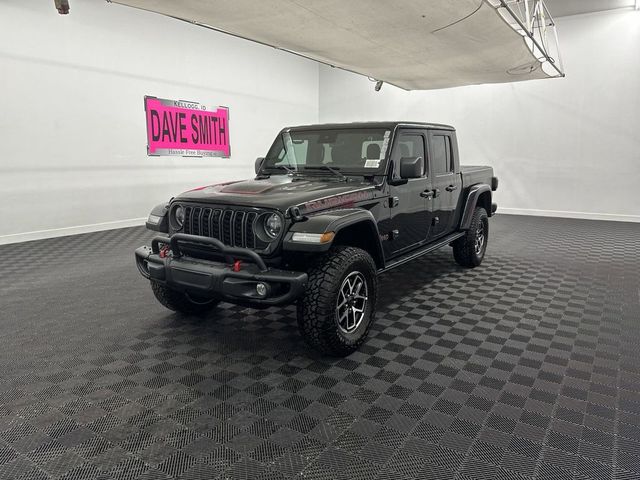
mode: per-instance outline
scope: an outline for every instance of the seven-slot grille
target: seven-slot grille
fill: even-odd
[[[248,211],[196,206],[185,206],[184,233],[215,238],[221,241],[228,246],[251,248],[263,248],[267,245],[256,237],[253,227],[254,222],[258,215],[255,211]]]

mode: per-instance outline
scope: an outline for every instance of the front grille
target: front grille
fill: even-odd
[[[195,206],[185,206],[184,233],[215,238],[222,241],[227,246],[257,249],[265,248],[267,244],[259,240],[254,233],[253,224],[259,214],[254,211],[227,209],[213,207]]]

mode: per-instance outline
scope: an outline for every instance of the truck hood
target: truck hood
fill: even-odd
[[[342,181],[329,177],[291,177],[287,175],[278,175],[267,178],[239,181],[202,187],[182,193],[174,200],[193,202],[245,206],[277,209],[284,212],[290,206],[304,205],[303,211],[320,210],[334,206],[341,205],[340,201],[344,200],[343,204],[354,203],[378,196],[373,192],[375,184],[373,181]],[[331,202],[331,199],[340,200]]]

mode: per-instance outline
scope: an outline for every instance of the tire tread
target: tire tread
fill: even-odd
[[[308,344],[319,351],[339,356],[345,356],[356,350],[364,341],[373,322],[377,292],[376,266],[371,256],[365,251],[359,248],[347,246],[339,246],[334,248],[317,260],[308,271],[309,279],[304,297],[298,302],[297,311],[299,329],[303,337]],[[367,323],[366,330],[355,342],[348,342],[337,331],[337,326],[335,322],[335,293],[340,286],[339,283],[349,266],[363,261],[370,272],[362,272],[373,281],[369,291],[369,297],[372,301],[371,308],[371,317]]]
[[[486,210],[482,207],[476,207],[470,225],[469,229],[464,236],[456,240],[453,244],[453,253],[455,261],[460,265],[467,268],[473,268],[480,265],[484,256],[484,252],[482,258],[478,258],[475,252],[475,237],[479,222],[484,221],[484,219],[488,218]],[[488,225],[486,228],[486,237],[485,241],[488,241]]]

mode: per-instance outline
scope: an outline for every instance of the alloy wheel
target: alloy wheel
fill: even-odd
[[[476,232],[475,243],[475,252],[478,256],[482,254],[485,246],[486,237],[485,232],[485,226],[483,221],[480,221]]]
[[[364,318],[367,307],[368,297],[368,291],[367,282],[363,274],[358,271],[353,271],[344,279],[338,293],[336,312],[336,318],[339,329],[346,334],[351,333],[357,329]]]

